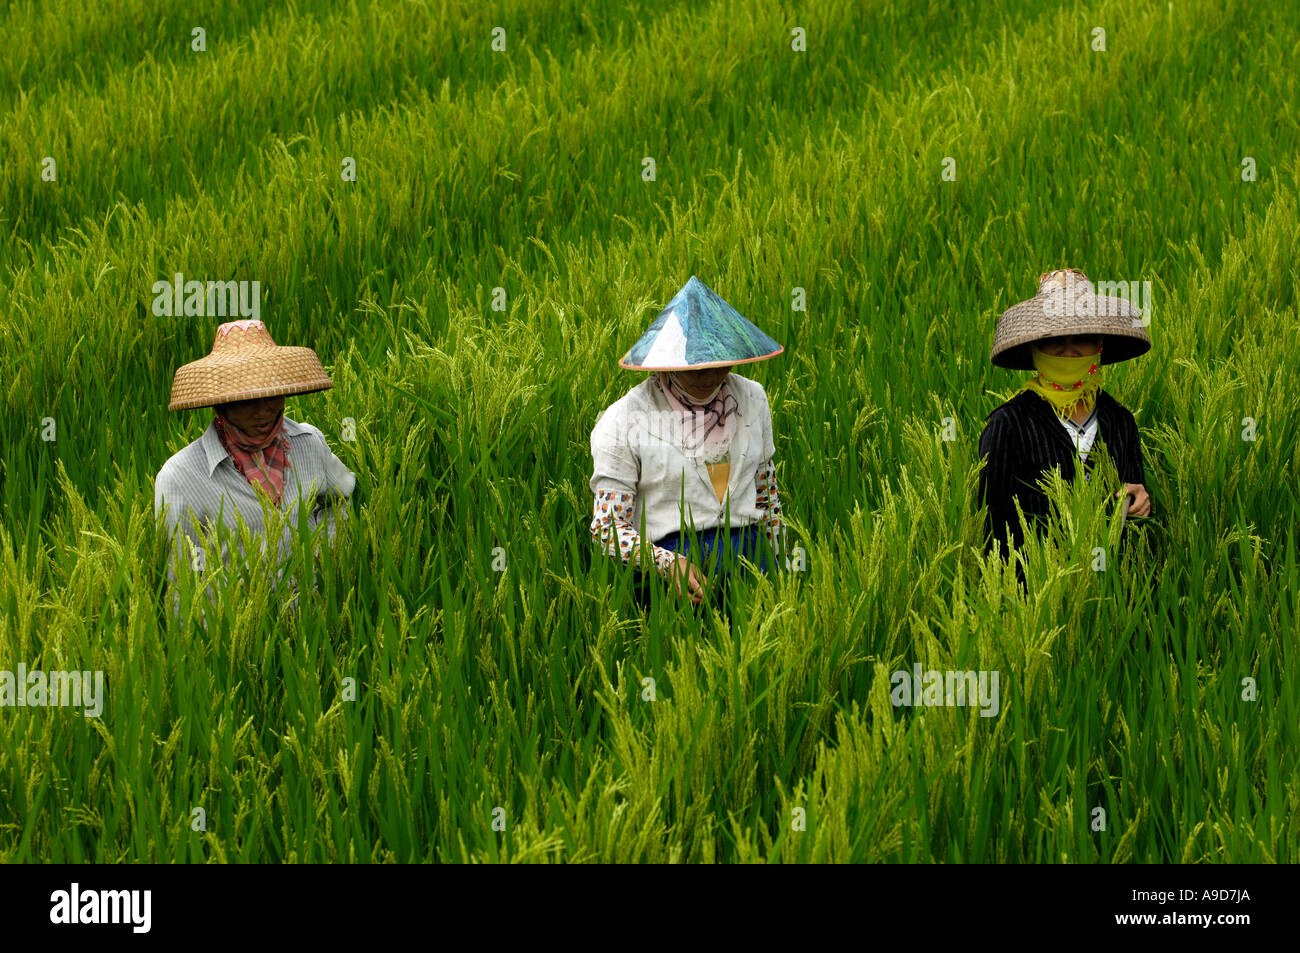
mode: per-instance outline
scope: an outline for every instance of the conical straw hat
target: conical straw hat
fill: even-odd
[[[782,354],[783,348],[742,315],[695,276],[691,276],[619,364],[623,368],[652,371],[687,370],[756,362]]]
[[[168,410],[200,408],[259,398],[315,392],[331,388],[332,384],[313,350],[304,347],[276,346],[261,320],[240,320],[218,326],[211,355],[182,366],[176,371]]]
[[[1009,369],[1034,370],[1030,345],[1045,338],[1067,335],[1103,336],[1102,364],[1112,364],[1142,355],[1150,349],[1151,341],[1140,312],[1134,304],[1125,298],[1096,295],[1094,286],[1083,272],[1071,268],[1040,275],[1038,293],[1034,298],[1017,303],[1003,313],[996,328],[990,358],[994,365]]]

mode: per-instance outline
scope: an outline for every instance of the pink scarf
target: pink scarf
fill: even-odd
[[[283,429],[283,411],[266,439],[259,442],[218,414],[215,418],[215,428],[222,445],[230,455],[237,470],[254,486],[262,485],[278,507],[281,501],[288,462],[289,441]]]
[[[694,397],[679,384],[671,372],[657,372],[656,380],[669,402],[680,415],[684,448],[688,450],[700,450],[715,446],[729,439],[736,415],[737,399],[730,393],[726,378],[711,395],[703,399]]]

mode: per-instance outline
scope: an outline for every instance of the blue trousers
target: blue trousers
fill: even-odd
[[[686,554],[699,564],[708,578],[715,598],[719,602],[733,572],[741,567],[737,557],[742,555],[756,566],[764,574],[769,573],[769,550],[760,523],[727,530],[721,527],[701,530],[695,534],[695,548],[692,552],[690,533],[673,532],[654,542],[657,546]],[[649,587],[663,581],[648,574],[636,571],[634,575],[636,603],[646,609],[649,605]]]

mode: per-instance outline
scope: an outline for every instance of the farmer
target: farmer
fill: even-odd
[[[313,529],[325,518],[328,538],[334,538],[334,505],[350,500],[356,478],[330,450],[320,430],[284,416],[285,395],[317,392],[333,386],[314,352],[310,348],[277,346],[260,320],[242,320],[219,325],[211,354],[177,369],[168,410],[214,407],[215,413],[202,436],[169,458],[155,478],[155,514],[163,517],[174,548],[167,576],[172,583],[178,565],[202,569],[201,535],[219,528],[232,531],[240,521],[256,536],[266,538],[262,506],[286,519],[276,521],[281,540],[278,554],[282,559],[290,547],[300,501],[310,501],[309,527]]]
[[[1142,355],[1152,346],[1139,311],[1124,298],[1097,296],[1089,279],[1080,270],[1056,270],[1040,277],[1037,295],[1010,308],[1002,315],[995,332],[990,360],[1001,368],[1037,371],[1035,376],[988,416],[978,447],[985,464],[979,476],[979,501],[987,506],[986,552],[999,542],[1004,554],[1024,541],[1015,509],[1016,500],[1037,533],[1043,533],[1049,510],[1048,496],[1034,485],[1050,468],[1059,468],[1065,481],[1073,480],[1079,462],[1086,480],[1095,463],[1094,442],[1100,437],[1123,485],[1113,495],[1127,494],[1125,516],[1149,517],[1153,506],[1147,490],[1137,427],[1132,413],[1101,388],[1102,367]]]
[[[620,367],[653,372],[601,414],[591,435],[594,511],[589,533],[605,555],[636,566],[645,559],[676,593],[699,605],[709,593],[720,602],[723,586],[710,586],[711,580],[726,582],[738,554],[768,572],[767,555],[778,556],[783,552],[783,524],[775,477],[773,431],[768,398],[761,384],[731,372],[733,365],[763,361],[784,350],[697,278],[692,275],[620,363]],[[648,601],[647,586],[637,572],[637,602],[644,607]]]

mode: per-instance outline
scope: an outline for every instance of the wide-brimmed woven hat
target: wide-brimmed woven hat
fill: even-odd
[[[1009,369],[1034,370],[1030,345],[1045,338],[1067,335],[1095,335],[1103,338],[1102,364],[1112,364],[1142,355],[1150,349],[1151,341],[1139,309],[1125,297],[1097,295],[1092,283],[1083,272],[1073,269],[1064,269],[1040,275],[1036,297],[1015,304],[1003,313],[996,328],[990,358],[994,365]]]
[[[313,349],[308,348],[276,345],[261,320],[242,320],[222,324],[218,327],[211,353],[206,357],[184,365],[176,371],[168,410],[199,408],[260,398],[316,392],[333,387]]]
[[[691,277],[657,317],[650,327],[619,363],[623,368],[653,371],[688,370],[756,362],[779,355],[784,349],[695,276]]]

